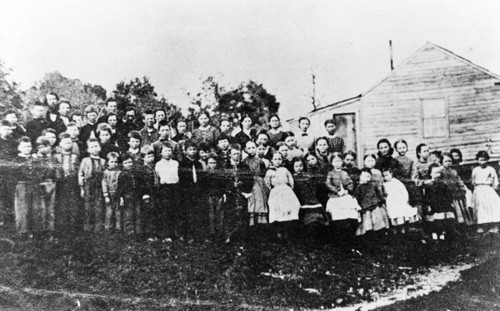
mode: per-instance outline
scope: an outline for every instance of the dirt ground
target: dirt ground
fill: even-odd
[[[426,274],[432,266],[482,263],[463,274],[463,280],[450,285],[440,292],[385,307],[379,310],[495,310],[500,303],[496,294],[500,285],[499,237],[495,235],[458,234],[453,240],[423,244],[418,234],[366,237],[350,242],[330,240],[319,242],[306,238],[279,241],[266,231],[251,232],[254,238],[229,244],[208,242],[149,242],[116,234],[105,233],[94,235],[65,236],[52,239],[45,238],[18,240],[7,233],[1,234],[5,240],[0,240],[0,310],[249,310],[326,309],[349,306],[357,303],[376,300],[379,296],[414,284],[417,276]]]

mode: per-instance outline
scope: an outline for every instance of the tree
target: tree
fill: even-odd
[[[214,78],[210,76],[203,82],[201,91],[191,98],[190,115],[192,119],[196,113],[202,109],[209,111],[216,119],[227,118],[241,120],[242,115],[250,115],[256,124],[262,126],[267,125],[268,121],[270,115],[278,113],[280,105],[275,96],[266,91],[263,85],[251,80],[250,81],[241,83],[238,87],[231,89],[227,89],[218,85]]]
[[[83,83],[78,79],[71,79],[64,76],[57,71],[52,73],[47,73],[42,80],[28,90],[25,95],[25,101],[29,103],[36,101],[42,101],[45,94],[49,92],[55,92],[62,98],[69,100],[74,109],[81,109],[90,104],[98,104],[103,102],[106,98],[106,91],[101,85],[93,85],[89,83]]]
[[[143,77],[142,80],[140,78],[136,78],[126,83],[122,81],[116,85],[116,88],[113,92],[115,98],[118,104],[118,109],[123,111],[126,107],[131,105],[135,107],[139,112],[143,112],[147,110],[153,110],[161,108],[165,109],[167,121],[174,122],[182,116],[180,110],[173,104],[163,97],[158,99],[158,94],[155,92],[154,87],[150,82],[148,77]]]
[[[14,82],[9,81],[9,77],[12,71],[11,69],[5,67],[4,62],[0,60],[0,107],[3,109],[7,109],[12,108],[19,109],[23,107],[22,100],[18,84]]]

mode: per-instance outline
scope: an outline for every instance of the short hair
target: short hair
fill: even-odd
[[[64,104],[68,104],[69,108],[73,108],[72,107],[70,103],[69,101],[70,100],[64,99],[62,100],[58,103],[57,108],[59,110],[61,105]]]
[[[59,141],[62,141],[64,139],[71,139],[71,135],[69,133],[63,132],[61,133],[60,133],[58,137]]]
[[[66,127],[66,128],[73,127],[78,127],[77,123],[75,122],[69,122]]]
[[[12,109],[9,109],[5,111],[3,115],[5,118],[7,115],[14,114],[17,116],[17,112],[16,111]]]
[[[444,160],[444,157],[448,157],[449,158],[453,161],[453,157],[452,157],[451,153],[447,152],[443,152],[441,156],[441,160],[440,163],[442,164]]]
[[[72,120],[74,116],[78,116],[82,117],[83,116],[81,112],[80,111],[76,111],[71,114],[71,118]]]
[[[208,155],[207,160],[209,159],[213,159],[217,161],[218,161],[218,155],[216,153],[212,152],[211,151]]]
[[[480,151],[476,154],[476,160],[479,160],[479,158],[483,158],[488,161],[490,158],[490,157],[487,151],[482,150]]]
[[[134,164],[135,160],[134,162],[134,157],[130,154],[128,153],[124,153],[126,154],[122,155],[122,163],[123,163],[128,160],[130,159]]]
[[[326,128],[327,124],[331,124],[336,125],[335,121],[332,119],[328,119],[324,121],[324,125]]]
[[[134,139],[138,139],[141,143],[142,141],[142,137],[139,131],[133,130],[129,132],[127,136],[129,141],[132,137]]]
[[[147,146],[143,146],[140,151],[141,155],[141,156],[145,156],[149,154],[153,154],[154,156],[155,152],[152,146],[148,145]]]
[[[221,141],[222,140],[228,140],[226,141],[230,142],[230,138],[229,135],[228,135],[225,133],[221,133],[217,138],[217,142]]]
[[[113,151],[109,152],[106,156],[107,160],[109,161],[111,159],[115,159],[113,158],[119,159],[120,157],[120,156],[117,152]]]
[[[436,156],[439,160],[440,163],[442,159],[442,152],[438,150],[434,150],[429,154],[432,155]]]
[[[42,146],[44,147],[51,146],[49,141],[46,137],[42,136],[41,136],[36,139],[36,143],[38,147],[42,147]]]
[[[185,142],[185,148],[186,150],[191,147],[196,148],[194,149],[198,149],[198,145],[195,140],[190,139]]]
[[[94,113],[98,114],[99,112],[98,108],[96,106],[92,105],[87,105],[89,106],[86,106],[84,110],[86,116],[87,115],[90,113]]]
[[[375,154],[371,153],[370,154],[366,154],[363,158],[363,162],[364,161],[369,157],[373,158],[376,162],[377,158],[377,156]]]
[[[106,99],[106,107],[109,103],[110,102],[116,102],[117,104],[117,100],[113,97],[110,97]]]
[[[143,112],[143,116],[149,115],[153,115],[154,117],[154,112],[151,110],[147,110]]]
[[[10,127],[14,126],[13,125],[12,123],[6,120],[2,120],[1,122],[1,126]]]
[[[245,148],[247,148],[247,145],[250,143],[254,144],[256,146],[258,145],[254,142],[256,141],[250,140],[248,140],[245,144]]]
[[[154,110],[154,114],[156,117],[156,113],[160,111],[164,112],[166,116],[166,110],[163,108],[158,108]]]
[[[364,173],[362,172],[369,173],[371,176],[372,174],[371,169],[367,168],[362,168],[360,171],[360,173]]]
[[[423,143],[419,144],[416,148],[416,155],[417,159],[420,158],[420,154],[423,147],[428,146],[426,145],[428,144]]]
[[[265,130],[261,130],[257,135],[257,139],[258,137],[258,136],[263,135],[265,135],[269,140],[270,138],[270,137],[267,131]]]
[[[352,156],[355,161],[357,159],[357,155],[356,152],[355,152],[352,150],[347,150],[349,151],[345,152],[344,157],[346,157],[348,155]]]
[[[433,163],[429,165],[428,170],[428,174],[431,175],[432,171],[432,169],[436,168],[440,168],[441,166],[441,165],[437,163]]]
[[[104,131],[109,133],[111,137],[113,135],[112,130],[109,124],[105,123],[100,123],[97,128],[96,133],[99,138],[100,134],[100,133]]]
[[[303,165],[304,170],[306,170],[307,166],[307,164],[304,158],[302,157],[293,157],[290,163],[291,163],[291,164],[293,168],[293,165],[297,162],[301,162]]]
[[[96,138],[89,138],[86,143],[87,144],[87,148],[88,147],[90,143],[94,143],[94,142],[99,144],[100,146],[100,143],[98,139]]]
[[[136,112],[136,110],[134,106],[129,105],[129,107],[128,105],[125,109],[125,113],[127,113],[129,111],[134,111],[134,115]]]
[[[231,126],[231,121],[229,119],[225,118],[221,119],[219,123],[222,124],[222,122],[228,122]]]
[[[280,141],[276,143],[276,148],[278,151],[280,147],[284,146],[288,148],[288,146],[282,141]]]
[[[236,150],[241,151],[241,145],[237,143],[234,143],[229,146],[229,151],[231,152],[232,150]]]
[[[267,148],[269,146],[269,142],[259,142],[258,144],[257,142],[257,147],[262,146]]]
[[[393,174],[393,170],[392,168],[388,166],[385,166],[381,168],[381,171],[382,173],[387,172],[391,172],[389,173]],[[440,165],[433,163],[434,164],[438,166]]]
[[[30,143],[30,144],[32,143],[29,137],[27,136],[22,136],[18,141],[18,146],[22,143]]]
[[[40,107],[44,107],[45,109],[46,105],[39,101],[35,101],[33,104],[33,107],[39,106]]]
[[[179,119],[178,121],[177,119],[176,126],[176,128],[179,124],[180,123],[186,123],[187,125],[187,121],[184,119]]]
[[[203,142],[199,144],[198,149],[202,151],[206,151],[210,152],[210,149],[211,151],[210,145],[204,142]]]
[[[48,128],[42,131],[42,136],[44,136],[48,133],[52,133],[53,134],[57,137],[57,132],[56,130],[51,128]]]
[[[161,150],[163,151],[163,148],[170,148],[173,152],[174,147],[173,146],[170,142],[164,141],[161,146]]]
[[[108,121],[110,117],[115,116],[117,118],[118,118],[117,114],[113,112],[110,112],[106,115],[105,120]]]
[[[309,118],[302,116],[304,117],[300,117],[298,120],[299,125],[302,120],[307,120],[309,124],[311,123]]]
[[[167,120],[161,120],[158,124],[158,129],[159,131],[161,127],[168,126],[170,131],[171,129],[170,125]]]
[[[287,132],[285,132],[285,139],[289,137],[295,137],[295,134],[293,132],[289,131]]]
[[[344,158],[344,155],[340,152],[333,152],[332,155],[332,160],[336,158],[338,158],[342,160],[343,162]]]

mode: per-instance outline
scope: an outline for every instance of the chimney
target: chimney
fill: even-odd
[[[390,54],[390,65],[391,71],[394,70],[393,57],[392,41],[393,40],[389,40]]]

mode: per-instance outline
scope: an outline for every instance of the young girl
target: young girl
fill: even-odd
[[[406,182],[411,181],[412,174],[412,170],[414,165],[414,161],[410,157],[406,156],[408,149],[408,145],[406,141],[401,139],[394,142],[394,148],[398,154],[395,158],[401,165],[401,175],[400,177],[402,182],[406,185]]]
[[[353,190],[353,183],[348,174],[342,170],[343,160],[342,156],[338,153],[334,153],[332,161],[333,168],[328,174],[325,183],[329,190],[329,198],[326,207],[326,211],[330,214],[332,222],[333,228],[336,232],[335,233],[347,239],[354,236],[359,222],[359,212],[360,208],[356,200],[348,192]]]
[[[78,180],[81,190],[81,196],[85,202],[85,213],[84,230],[89,232],[96,231],[101,231],[104,227],[105,214],[104,207],[102,187],[102,181],[105,164],[105,160],[99,157],[99,154],[101,150],[98,140],[94,138],[92,138],[87,141],[87,150],[90,156],[83,159],[79,169]]]
[[[285,134],[281,129],[281,122],[279,116],[275,115],[272,115],[269,120],[269,129],[268,133],[269,137],[269,143],[272,147],[276,147],[276,144],[281,141],[284,141],[285,135]]]
[[[316,177],[306,172],[305,171],[305,164],[303,159],[299,157],[295,157],[292,161],[294,172],[293,176],[295,184],[294,189],[293,189],[301,205],[299,212],[299,219],[303,225],[318,224],[325,226],[329,224],[328,218],[323,207],[318,200],[316,196],[316,187],[314,179]]]
[[[383,192],[383,179],[382,174],[380,170],[374,168],[376,161],[377,158],[375,154],[366,154],[364,158],[364,167],[370,170],[372,177],[371,179],[374,184],[379,190],[382,194]]]
[[[382,137],[377,143],[377,147],[378,151],[377,156],[378,156],[376,161],[375,168],[381,171],[386,168],[390,168],[394,173],[395,177],[401,178],[402,172],[403,171],[402,166],[399,161],[396,160],[393,156],[394,150],[391,145],[388,139]]]
[[[431,177],[431,183],[425,187],[425,198],[427,203],[430,207],[429,213],[432,218],[432,222],[429,224],[431,229],[433,240],[437,240],[439,236],[439,240],[445,240],[445,234],[451,231],[454,222],[453,205],[453,199],[451,189],[447,186],[449,186],[442,177],[441,174],[443,167],[436,163],[429,164],[429,174]]]
[[[107,154],[107,168],[104,170],[103,175],[102,185],[106,211],[105,216],[105,222],[104,227],[108,230],[116,229],[121,231],[122,229],[123,222],[121,210],[119,205],[120,201],[117,196],[117,192],[118,178],[120,174],[118,167],[119,154],[116,152],[111,152]],[[115,222],[113,223],[113,219]]]
[[[417,189],[413,194],[412,192],[413,197],[411,199],[413,205],[419,209],[419,213],[422,218],[426,215],[425,208],[423,202],[424,199],[423,194],[423,189],[425,185],[430,183],[430,177],[428,173],[429,164],[428,159],[430,154],[429,151],[429,147],[425,144],[421,143],[416,148],[416,152],[417,160],[414,164],[412,171],[412,179],[416,185]]]
[[[266,169],[270,167],[271,166],[271,162],[266,158],[265,157],[267,151],[268,145],[267,147],[267,143],[258,143],[257,146],[257,156],[262,160],[266,167]]]
[[[288,153],[288,157],[287,157],[290,162],[293,158],[298,157],[302,158],[304,155],[303,151],[299,148],[298,148],[295,136],[296,135],[292,132],[286,132],[286,137],[284,141],[287,146],[289,150]]]
[[[283,157],[283,165],[287,170],[292,171],[293,171],[293,169],[291,163],[288,156],[289,152],[289,148],[288,147],[284,142],[281,141],[276,144],[276,146],[277,152],[281,153]]]
[[[383,194],[375,184],[371,182],[372,176],[371,170],[365,167],[361,172],[358,186],[355,190],[354,195],[358,202],[361,208],[360,215],[361,213],[361,222],[358,227],[356,234],[361,236],[369,231],[377,231],[389,228],[389,222],[387,212],[383,204],[384,204],[385,199]]]
[[[252,195],[248,199],[248,211],[250,215],[250,225],[262,223],[267,223],[267,219],[268,209],[267,202],[269,194],[269,190],[266,185],[263,178],[265,175],[266,167],[262,159],[256,156],[256,146],[254,141],[246,141],[245,150],[247,157],[243,160],[248,166],[254,177],[254,181],[252,189]]]
[[[452,197],[452,204],[454,208],[455,216],[457,223],[464,223],[467,225],[471,225],[473,222],[473,216],[466,202],[467,192],[471,193],[470,192],[465,185],[461,179],[457,172],[452,165],[453,161],[451,153],[443,153],[442,159],[442,163],[443,169],[441,172],[441,178],[446,185],[447,185]]]
[[[488,165],[489,155],[486,151],[479,151],[476,156],[479,166],[473,169],[471,180],[474,186],[473,199],[473,204],[475,215],[476,224],[479,224],[478,233],[483,233],[486,226],[490,227],[490,233],[498,233],[498,222],[500,222],[500,198],[495,191],[499,183],[497,175],[494,169]]]
[[[385,182],[383,188],[385,192],[387,212],[391,225],[395,227],[400,227],[400,232],[405,234],[405,229],[404,225],[407,223],[412,223],[420,220],[417,208],[410,207],[408,200],[409,200],[408,193],[403,183],[394,177],[391,168],[385,168],[383,175]]]
[[[300,203],[293,191],[294,181],[291,174],[283,165],[283,155],[276,151],[273,155],[272,160],[273,168],[268,170],[265,176],[266,185],[271,189],[268,202],[269,208],[269,223],[277,222],[282,224],[278,224],[278,237],[282,237],[284,233],[286,236],[287,222],[299,220],[299,215]]]
[[[329,145],[328,139],[325,137],[320,137],[316,139],[315,146],[315,153],[316,157],[318,160],[321,171],[327,172],[331,170],[331,167],[332,155],[329,151],[330,146]]]
[[[361,172],[359,168],[358,169],[355,163],[357,158],[357,154],[354,151],[350,150],[345,153],[344,160],[343,169],[348,173],[350,177],[353,181],[354,187],[354,191],[359,183],[359,180]]]
[[[101,147],[100,157],[105,159],[110,152],[114,152],[120,154],[120,149],[116,143],[112,140],[112,135],[113,135],[111,127],[107,125],[101,126],[103,124],[98,125],[97,134]]]

